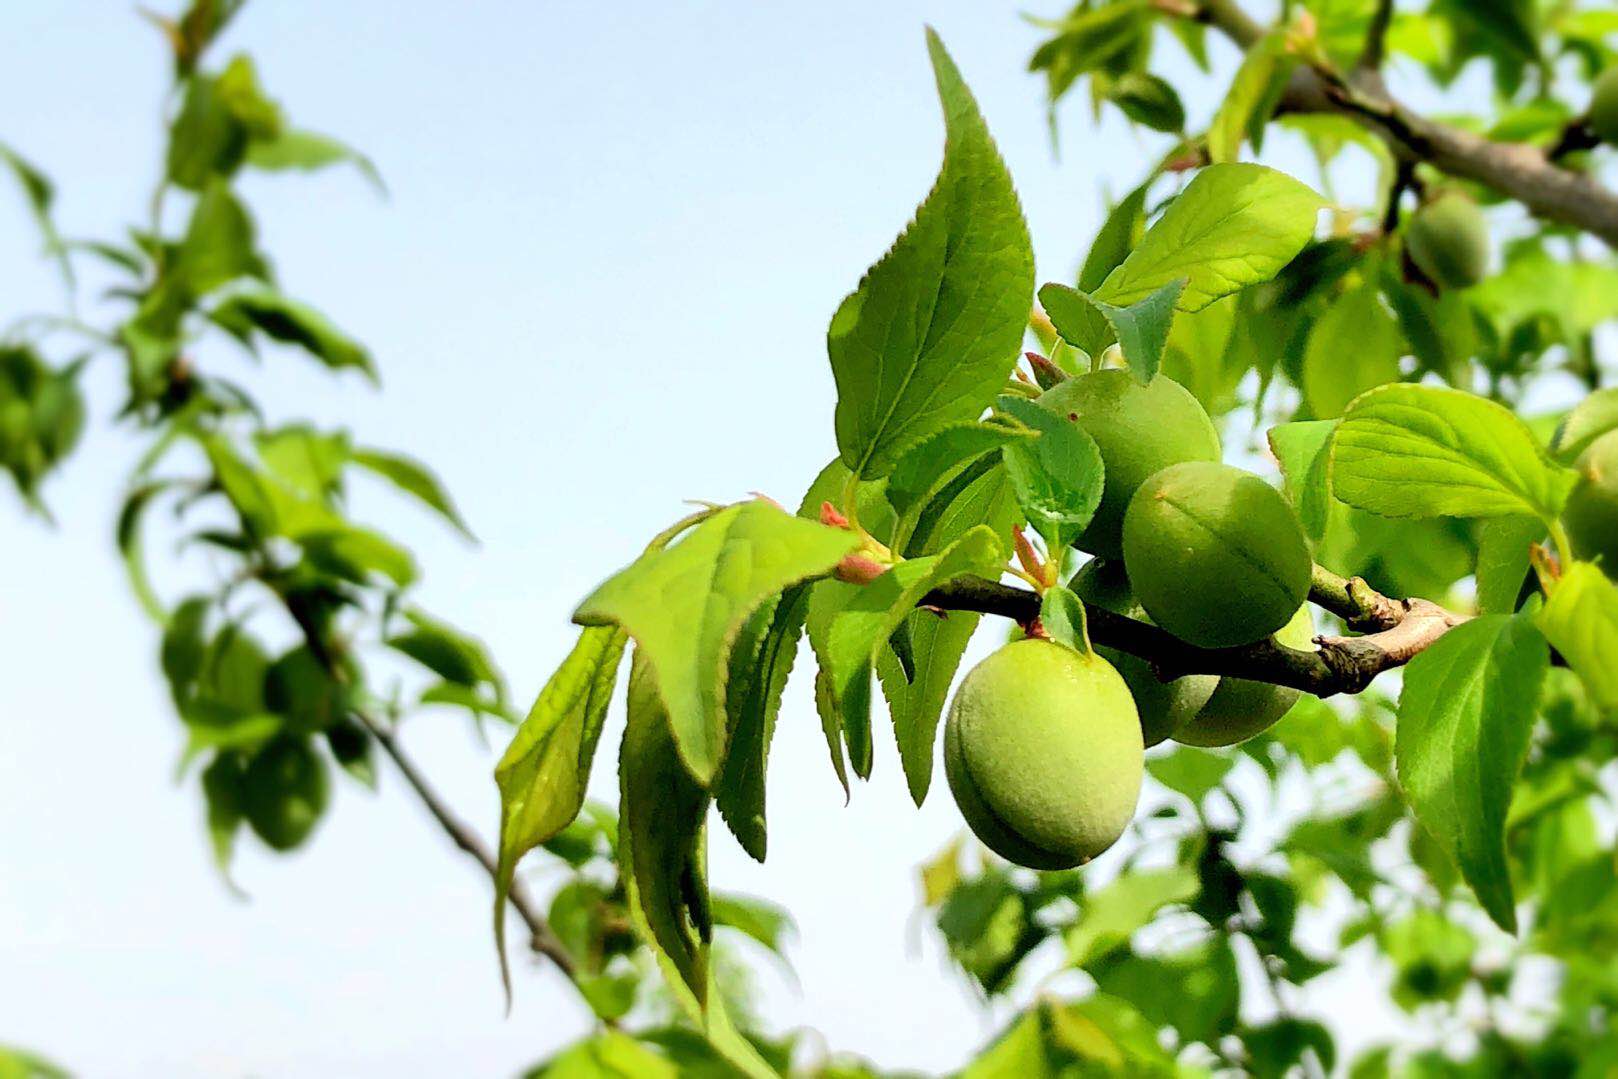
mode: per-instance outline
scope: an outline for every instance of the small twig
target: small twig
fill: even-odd
[[[1369,23],[1363,49],[1355,65],[1357,71],[1376,71],[1380,69],[1385,57],[1385,41],[1392,19],[1394,5],[1393,0],[1378,0],[1377,6]]]

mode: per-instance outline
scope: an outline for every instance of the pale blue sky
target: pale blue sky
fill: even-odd
[[[1068,277],[1098,222],[1104,194],[1130,187],[1159,150],[1111,116],[1096,130],[1080,97],[1062,111],[1063,157],[1052,159],[1039,81],[1023,71],[1036,34],[1008,3],[630,4],[258,1],[240,18],[220,54],[244,47],[296,122],[349,139],[376,159],[392,191],[383,202],[354,173],[250,180],[246,187],[286,289],[317,304],[373,347],[385,377],[381,394],[279,354],[255,371],[222,352],[208,362],[248,379],[274,416],[352,424],[366,441],[408,449],[439,468],[483,542],[471,549],[414,512],[362,496],[359,512],[411,542],[426,568],[424,602],[488,640],[524,705],[567,647],[571,605],[694,498],[730,499],[761,489],[790,504],[832,452],[833,387],[822,343],[830,311],[906,221],[937,169],[942,135],[921,30],[935,24],[976,92],[1021,189],[1045,279]],[[584,1030],[584,1013],[554,973],[519,961],[514,1012],[504,1018],[487,925],[488,888],[388,774],[375,798],[346,783],[312,845],[288,859],[244,843],[236,875],[253,900],[233,900],[210,869],[195,786],[170,783],[182,737],[157,676],[154,633],[130,599],[111,541],[113,513],[135,443],[105,428],[120,388],[113,364],[90,377],[95,427],[49,495],[59,528],[0,512],[0,1038],[36,1047],[88,1075],[507,1075]],[[791,687],[771,770],[771,862],[756,867],[721,833],[712,845],[715,885],[786,901],[800,918],[799,987],[766,977],[765,1011],[778,1026],[816,1025],[833,1047],[866,1053],[886,1066],[950,1067],[993,1030],[915,919],[915,866],[961,826],[942,782],[919,813],[910,806],[890,744],[880,744],[875,776],[843,809],[802,679]],[[0,135],[60,181],[59,221],[70,235],[110,235],[139,216],[159,152],[157,105],[167,69],[158,36],[123,3],[11,4],[0,19]],[[464,814],[492,833],[494,755],[447,712],[414,720],[406,741]],[[0,317],[54,305],[56,283],[10,190],[0,200]],[[593,789],[610,798],[612,727]],[[1194,120],[1211,108],[1212,90],[1188,98]],[[1227,78],[1233,52],[1214,46]]]

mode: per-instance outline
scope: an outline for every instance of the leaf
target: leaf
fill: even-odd
[[[327,572],[358,583],[369,583],[372,574],[380,574],[402,587],[413,583],[417,575],[414,558],[409,552],[374,530],[350,526],[299,532],[296,537],[310,563]]]
[[[1148,383],[1157,374],[1172,323],[1175,307],[1188,279],[1180,278],[1170,281],[1144,298],[1127,307],[1118,307],[1096,299],[1079,290],[1060,284],[1047,284],[1040,289],[1039,297],[1053,323],[1065,339],[1094,357],[1111,342],[1097,334],[1094,315],[1080,313],[1086,308],[1103,319],[1112,339],[1117,341],[1126,363],[1139,382]]]
[[[215,323],[245,341],[250,341],[255,330],[275,340],[299,347],[332,369],[356,368],[376,382],[377,376],[373,361],[363,346],[345,334],[314,308],[289,298],[267,286],[253,286],[234,292],[211,311],[210,317]]]
[[[53,184],[45,174],[4,143],[0,143],[0,163],[8,167],[22,188],[36,225],[44,241],[44,252],[57,260],[64,278],[71,286],[74,280],[73,271],[64,246],[51,215],[55,192]]]
[[[1184,1041],[1214,1042],[1237,1022],[1240,981],[1228,936],[1216,935],[1190,948],[1160,956],[1141,956],[1129,952],[1115,953],[1095,963],[1091,972],[1101,991],[1128,1001],[1157,1026],[1173,1026]],[[1164,992],[1165,985],[1174,987],[1173,991]]]
[[[1092,293],[1096,299],[1118,306],[1129,306],[1151,295],[1172,281],[1187,278],[1177,309],[1186,312],[1197,312],[1219,298],[1275,276],[1311,240],[1322,199],[1310,188],[1285,174],[1254,164],[1223,164],[1206,167],[1190,182],[1130,253]]]
[[[1107,91],[1107,99],[1113,102],[1133,121],[1159,131],[1172,134],[1183,131],[1186,117],[1179,95],[1171,84],[1156,76],[1142,72],[1129,72],[1115,80]]]
[[[402,490],[441,515],[469,539],[473,537],[465,521],[438,477],[422,463],[405,455],[373,448],[355,448],[349,455],[349,461],[386,479]]]
[[[1223,781],[1235,765],[1236,758],[1228,753],[1214,753],[1187,746],[1179,746],[1169,754],[1148,759],[1146,763],[1147,769],[1154,779],[1197,804]]]
[[[573,619],[581,625],[618,624],[637,641],[668,709],[680,756],[700,785],[709,785],[722,761],[726,744],[725,674],[732,645],[750,615],[763,602],[793,584],[828,573],[861,542],[853,533],[794,517],[765,502],[755,501],[726,508],[706,518],[673,546],[649,552],[597,588],[577,609]]]
[[[850,760],[857,775],[868,778],[872,762],[869,733],[870,681],[873,670],[890,637],[924,595],[939,585],[964,574],[993,572],[1003,557],[1001,544],[991,528],[980,526],[969,531],[940,554],[902,561],[863,586],[854,587],[829,621],[823,662],[829,669],[832,690],[848,734]]]
[[[912,445],[898,461],[889,476],[886,491],[887,500],[902,518],[923,505],[973,461],[1014,441],[1031,442],[1038,437],[1036,433],[994,424],[967,422],[944,427]]]
[[[1042,598],[1039,618],[1040,624],[1050,639],[1081,653],[1092,653],[1092,649],[1088,633],[1086,612],[1083,601],[1068,588],[1058,585],[1046,590]]]
[[[1517,608],[1517,602],[1530,568],[1530,547],[1546,537],[1546,525],[1535,516],[1494,517],[1484,521],[1478,531],[1478,551],[1476,569],[1477,608],[1484,614],[1512,614]]]
[[[1579,458],[1592,443],[1611,430],[1618,429],[1618,386],[1593,392],[1571,411],[1557,429],[1552,444],[1552,451],[1557,460],[1563,463],[1571,463]]]
[[[1150,183],[1144,183],[1131,191],[1110,210],[1088,252],[1077,281],[1078,289],[1091,294],[1129,254],[1144,233],[1145,201]]]
[[[170,131],[166,160],[166,174],[171,182],[187,190],[200,191],[215,177],[229,176],[240,164],[246,152],[248,133],[229,106],[217,80],[206,76],[195,76],[187,81],[185,97]]]
[[[222,180],[215,179],[202,191],[193,210],[191,218],[170,270],[175,280],[191,295],[202,295],[219,286],[242,277],[266,278],[269,271],[255,248],[256,231],[248,213]]]
[[[471,688],[486,684],[494,688],[498,697],[504,699],[503,681],[485,646],[478,640],[420,610],[414,609],[405,612],[412,629],[389,637],[385,642],[389,647],[406,655],[450,683]]]
[[[1291,1016],[1280,1016],[1261,1025],[1244,1029],[1240,1034],[1248,1053],[1248,1063],[1256,1079],[1282,1079],[1300,1065],[1306,1053],[1313,1052],[1323,1075],[1333,1074],[1336,1058],[1335,1043],[1329,1030],[1319,1022]]]
[[[505,907],[517,863],[527,852],[553,838],[575,819],[582,807],[595,750],[627,640],[626,635],[613,627],[593,627],[582,630],[573,649],[546,683],[493,772],[501,798],[501,820],[494,909],[495,938],[508,999],[511,985],[505,945]]]
[[[1029,236],[1010,178],[971,95],[935,33],[928,31],[928,44],[947,123],[944,162],[934,188],[889,252],[866,273],[857,290],[844,300],[831,320],[827,342],[837,386],[836,431],[841,459],[857,477],[876,478],[888,473],[905,446],[949,423],[975,419],[989,405],[1011,371],[1024,330],[1033,290],[1033,262]]]
[[[1028,521],[1045,541],[1049,552],[1063,551],[1084,529],[1094,516],[1102,495],[1104,466],[1098,446],[1082,426],[1036,402],[1007,396],[999,399],[998,407],[1041,435],[1033,445],[1012,444],[1001,450],[1004,468]]]
[[[741,650],[733,650],[725,700],[731,716],[730,746],[716,784],[716,800],[721,814],[746,853],[763,863],[767,848],[765,818],[765,784],[768,756],[776,721],[808,612],[811,585],[801,584],[788,587],[770,613],[769,623],[756,652],[741,662]]]
[[[1042,1079],[1054,1075],[1045,1046],[1039,1012],[1029,1011],[1012,1023],[1003,1033],[960,1073],[960,1079]]]
[[[952,611],[943,616],[930,611],[916,610],[901,625],[908,629],[915,666],[908,679],[886,655],[879,658],[877,670],[893,722],[902,766],[911,797],[919,807],[930,788],[937,729],[951,684],[980,618],[971,612]],[[1003,561],[1010,528],[1019,520],[1019,511],[1007,477],[996,461],[990,468],[943,491],[924,517],[925,528],[915,534],[904,552],[907,557],[938,553],[981,524],[990,528],[1000,542]]]
[[[1419,820],[1450,854],[1491,918],[1510,933],[1516,931],[1516,917],[1502,834],[1513,787],[1526,755],[1548,657],[1545,640],[1526,618],[1486,614],[1451,629],[1407,664],[1398,715],[1395,749],[1398,774]]]
[[[315,132],[292,129],[284,129],[272,139],[253,139],[247,150],[246,162],[253,167],[268,171],[284,171],[288,170],[315,171],[337,164],[352,164],[381,194],[387,194],[387,189],[379,171],[371,159],[336,139]]]
[[[1335,299],[1310,329],[1304,358],[1302,378],[1305,399],[1316,419],[1330,419],[1341,415],[1345,408],[1365,390],[1399,380],[1404,341],[1392,316],[1382,307],[1376,287],[1365,285],[1347,290]]]
[[[1271,428],[1267,435],[1268,444],[1282,471],[1284,492],[1296,511],[1307,536],[1317,544],[1324,538],[1331,499],[1328,478],[1329,448],[1331,437],[1337,426],[1336,420],[1314,420],[1281,424]]]
[[[1243,138],[1251,137],[1256,150],[1262,145],[1262,129],[1272,114],[1298,60],[1286,48],[1286,32],[1277,30],[1261,37],[1248,48],[1230,87],[1213,119],[1207,135],[1207,148],[1210,161],[1214,163],[1234,162],[1237,158]]]
[[[1134,933],[1152,922],[1159,910],[1169,905],[1187,902],[1196,896],[1200,888],[1198,874],[1188,866],[1173,866],[1168,868],[1131,871],[1121,874],[1106,886],[1080,898],[1077,920],[1063,933],[1071,965],[1083,968],[1126,944]]]
[[[735,929],[756,941],[771,952],[784,959],[786,942],[796,931],[795,923],[789,911],[778,905],[761,899],[736,895],[715,895],[712,901],[713,923]]]
[[[1535,621],[1541,631],[1579,676],[1600,708],[1606,710],[1618,708],[1618,588],[1592,563],[1575,561],[1565,569]]]
[[[143,610],[154,622],[162,623],[166,617],[163,605],[151,583],[146,567],[141,529],[141,521],[156,496],[172,485],[172,481],[154,481],[137,486],[127,494],[118,516],[116,530],[116,541],[130,581],[130,586]]]
[[[229,884],[229,871],[237,833],[245,818],[244,797],[244,771],[237,755],[230,753],[219,753],[200,776],[206,805],[206,823],[216,866]]]
[[[1551,461],[1525,424],[1503,405],[1461,390],[1396,383],[1363,393],[1348,409],[1331,443],[1331,480],[1336,498],[1383,517],[1491,517],[1529,514],[1554,521],[1578,474]]]

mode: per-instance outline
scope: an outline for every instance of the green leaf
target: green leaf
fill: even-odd
[[[296,537],[308,561],[324,571],[357,583],[369,583],[373,574],[381,575],[401,587],[412,584],[418,575],[414,559],[409,552],[378,532],[362,527],[349,526],[300,532]]]
[[[1313,1051],[1323,1074],[1333,1074],[1336,1057],[1334,1041],[1329,1030],[1319,1022],[1290,1016],[1280,1016],[1261,1025],[1244,1029],[1240,1034],[1248,1053],[1248,1065],[1257,1079],[1282,1079],[1301,1063],[1306,1053]]]
[[[268,278],[268,269],[255,247],[256,230],[248,213],[221,179],[208,184],[199,197],[170,271],[175,279],[190,295],[200,296],[219,286],[242,277]]]
[[[1478,609],[1484,614],[1511,614],[1516,610],[1518,598],[1530,569],[1530,547],[1546,537],[1546,525],[1537,518],[1530,516],[1493,518],[1483,521],[1478,531],[1478,551],[1476,569],[1476,589]]]
[[[1485,614],[1448,631],[1407,665],[1399,708],[1395,749],[1399,777],[1419,820],[1453,858],[1490,917],[1505,930],[1515,932],[1516,919],[1503,833],[1512,790],[1526,754],[1549,653],[1544,639],[1527,618]]]
[[[1535,623],[1583,682],[1600,708],[1607,710],[1618,708],[1618,589],[1594,564],[1577,561],[1565,568]]]
[[[1462,390],[1404,384],[1376,388],[1359,397],[1347,410],[1331,444],[1331,478],[1334,495],[1346,503],[1385,517],[1486,517],[1530,515],[1554,521],[1578,474],[1551,461],[1522,420],[1502,405]]]
[[[914,662],[908,678],[890,651],[879,658],[877,670],[893,722],[902,766],[913,801],[920,806],[930,786],[937,729],[951,684],[980,618],[971,612],[951,611],[944,615],[917,609],[901,625],[908,630]],[[979,474],[967,476],[940,493],[904,552],[907,557],[939,553],[979,525],[989,526],[1001,543],[1003,561],[1010,529],[1021,517],[1008,477],[996,461],[989,468]]]
[[[1262,144],[1262,130],[1272,114],[1298,60],[1286,48],[1286,32],[1277,30],[1261,37],[1248,48],[1229,90],[1222,101],[1207,134],[1207,148],[1210,161],[1214,163],[1232,162],[1237,159],[1243,138],[1251,138],[1256,151]]]
[[[182,105],[171,128],[166,160],[167,178],[177,186],[199,192],[215,177],[228,176],[236,170],[246,154],[248,133],[228,104],[218,81],[211,77],[199,75],[188,80]]]
[[[1140,239],[1144,231],[1145,213],[1145,201],[1150,183],[1145,183],[1135,188],[1111,208],[1086,257],[1077,281],[1078,290],[1091,294],[1118,265],[1122,263]]]
[[[811,585],[801,584],[788,587],[774,608],[761,608],[759,613],[770,613],[769,624],[756,650],[733,649],[725,696],[731,719],[730,746],[716,784],[716,799],[721,815],[747,854],[763,863],[766,854],[765,789],[768,756],[779,708],[796,655],[809,607]]]
[[[51,216],[51,210],[54,199],[54,187],[46,175],[4,143],[0,143],[0,163],[8,167],[22,188],[31,213],[45,243],[45,252],[57,260],[64,277],[71,287],[74,277],[65,248]]]
[[[505,907],[516,865],[527,852],[553,838],[577,817],[583,802],[595,750],[627,640],[626,635],[612,626],[583,629],[572,651],[547,681],[493,772],[501,798],[501,821],[494,907],[495,937],[508,997],[510,984],[505,945]]]
[[[228,883],[235,838],[245,818],[244,797],[244,770],[236,754],[219,752],[200,776],[206,805],[206,822],[215,864]]]
[[[794,517],[765,502],[754,501],[727,508],[706,518],[673,546],[649,552],[597,588],[578,608],[573,619],[582,625],[619,624],[644,652],[669,712],[681,758],[702,786],[710,784],[725,754],[728,722],[724,699],[724,681],[731,647],[749,616],[763,602],[793,584],[828,573],[861,542],[853,533]]]
[[[1310,329],[1304,358],[1302,378],[1305,399],[1316,419],[1330,419],[1341,415],[1347,406],[1365,390],[1400,380],[1399,360],[1404,351],[1404,341],[1394,320],[1382,304],[1375,286],[1364,285],[1347,290],[1335,299]]]
[[[1167,755],[1150,758],[1146,763],[1148,772],[1158,782],[1197,803],[1222,782],[1235,765],[1236,757],[1228,753],[1215,753],[1187,746],[1180,746]]]
[[[1030,1011],[1014,1021],[1003,1033],[960,1073],[960,1079],[1043,1079],[1054,1074],[1046,1051],[1040,1015],[1037,1011]]]
[[[1050,639],[1082,653],[1092,653],[1092,649],[1088,633],[1086,612],[1083,601],[1068,588],[1058,585],[1046,590],[1042,598],[1039,618],[1040,624]]]
[[[1142,956],[1127,952],[1111,954],[1095,963],[1091,972],[1102,992],[1127,1000],[1156,1025],[1173,1027],[1184,1040],[1211,1044],[1234,1027],[1237,1020],[1240,984],[1235,958],[1227,936],[1220,934],[1188,949],[1159,956]],[[1174,987],[1173,991],[1164,992],[1165,985]]]
[[[1329,487],[1328,452],[1331,437],[1337,426],[1336,420],[1315,420],[1280,424],[1270,429],[1267,435],[1268,445],[1279,464],[1283,477],[1283,490],[1296,511],[1307,536],[1318,544],[1324,537],[1331,498]]]
[[[898,461],[889,476],[886,491],[887,500],[902,518],[921,508],[969,465],[983,456],[1014,441],[1031,442],[1038,437],[1036,433],[996,424],[969,422],[946,426],[912,445]]]
[[[1312,237],[1322,200],[1312,189],[1283,173],[1254,164],[1223,164],[1206,167],[1192,180],[1124,260],[1092,293],[1096,299],[1118,306],[1131,306],[1179,278],[1188,279],[1177,305],[1180,311],[1197,312],[1221,297],[1270,278],[1295,257]]]
[[[379,171],[371,159],[336,139],[314,132],[284,128],[278,135],[268,139],[255,138],[248,147],[246,161],[252,167],[268,171],[316,171],[337,164],[351,164],[382,193],[386,195],[387,189]]]
[[[1168,282],[1144,298],[1127,307],[1118,307],[1096,299],[1082,291],[1059,284],[1047,284],[1040,289],[1039,298],[1062,338],[1094,357],[1115,340],[1127,365],[1141,384],[1148,383],[1157,374],[1173,320],[1176,305],[1187,282],[1183,277]],[[1096,315],[1103,321],[1098,327]]]
[[[141,521],[156,496],[173,484],[169,481],[155,481],[136,487],[127,495],[119,513],[116,526],[116,541],[133,591],[144,612],[155,622],[162,623],[166,617],[163,605],[151,583],[146,567],[141,529]]]
[[[289,298],[269,286],[252,286],[234,292],[211,311],[210,319],[245,342],[251,342],[254,330],[277,341],[297,346],[331,369],[356,368],[375,381],[377,377],[373,361],[362,345],[346,335],[314,308]]]
[[[891,635],[928,591],[960,575],[993,573],[1003,556],[999,540],[990,527],[980,526],[969,531],[940,554],[904,560],[863,586],[854,586],[829,622],[822,661],[829,669],[832,690],[847,731],[851,762],[857,775],[868,778],[871,766],[870,721],[870,679],[874,668]]]
[[[1164,133],[1177,133],[1183,131],[1186,117],[1179,95],[1171,84],[1156,76],[1143,72],[1129,72],[1115,80],[1107,90],[1107,99],[1113,102],[1133,121]]]
[[[1011,180],[971,95],[935,33],[928,31],[928,44],[947,123],[944,162],[934,188],[889,252],[867,272],[858,289],[841,303],[828,329],[828,349],[837,385],[836,433],[841,459],[857,477],[876,479],[889,471],[906,445],[949,423],[976,419],[1001,389],[1014,364],[1030,308],[1033,288],[1033,261],[1029,236]]]
[[[473,538],[468,526],[438,477],[422,463],[405,455],[373,448],[355,448],[349,455],[349,461],[386,479],[403,491],[438,513],[469,538]]]
[[[998,407],[1041,435],[1032,445],[1012,444],[1001,450],[1003,465],[1028,521],[1040,533],[1052,555],[1065,549],[1086,527],[1094,515],[1102,495],[1104,467],[1098,446],[1083,427],[1038,402],[1008,396],[1000,398]]]
[[[1101,889],[1087,894],[1080,899],[1077,918],[1064,934],[1069,960],[1074,966],[1085,967],[1126,944],[1135,932],[1151,923],[1161,909],[1169,905],[1188,902],[1197,895],[1200,887],[1197,873],[1187,865],[1125,872]]]
[[[1571,411],[1557,429],[1552,445],[1552,451],[1558,461],[1570,463],[1578,459],[1593,442],[1611,430],[1618,429],[1618,386],[1593,392]]]
[[[504,695],[503,680],[483,644],[476,639],[418,609],[412,609],[405,612],[412,629],[389,637],[385,643],[391,648],[408,656],[448,682],[467,687],[489,685],[503,701]]]
[[[722,894],[712,897],[713,923],[735,929],[756,941],[765,948],[784,959],[787,940],[797,931],[791,913],[779,905],[757,898]]]

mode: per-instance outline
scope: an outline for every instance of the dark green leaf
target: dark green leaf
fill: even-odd
[[[375,381],[376,371],[370,355],[361,344],[346,335],[314,308],[289,298],[267,286],[252,286],[234,292],[209,313],[213,321],[236,336],[249,341],[254,330],[278,341],[297,346],[332,369],[356,368]]]

